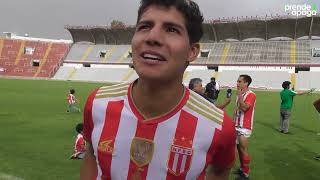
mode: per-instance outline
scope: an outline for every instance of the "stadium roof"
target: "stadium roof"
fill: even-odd
[[[233,39],[241,41],[252,38],[258,38],[264,40],[269,40],[278,37],[286,37],[292,39],[296,39],[307,36],[310,40],[312,36],[320,36],[320,16],[316,16],[312,17],[304,17],[300,18],[284,17],[261,18],[249,19],[219,20],[211,21],[206,23],[203,25],[204,35],[200,42],[218,42]],[[111,28],[104,26],[64,26],[71,33],[74,43],[81,42],[90,42],[96,44],[131,44],[131,39],[135,30],[135,27],[115,28]]]

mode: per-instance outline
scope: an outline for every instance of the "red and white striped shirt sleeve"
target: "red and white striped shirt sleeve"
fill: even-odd
[[[83,133],[84,138],[86,141],[91,143],[91,135],[93,130],[94,124],[93,126],[92,111],[93,101],[95,97],[98,90],[98,88],[91,93],[87,99],[84,110],[83,118],[83,122],[84,126]]]
[[[212,148],[214,149],[212,153],[213,153],[212,162],[214,166],[219,168],[220,169],[228,169],[232,167],[233,167],[235,161],[236,139],[236,135],[234,122],[232,120],[225,112],[224,114],[224,118],[221,131],[217,131],[217,137],[215,138],[216,142],[213,143],[216,145],[216,148]]]
[[[254,106],[256,99],[256,95],[254,93],[250,93],[250,95],[249,93],[244,102],[247,104],[249,104],[251,107]]]

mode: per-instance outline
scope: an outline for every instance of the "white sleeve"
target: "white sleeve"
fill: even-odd
[[[216,90],[218,90],[219,92],[220,88],[219,83],[217,81],[216,84],[216,88],[215,86]]]

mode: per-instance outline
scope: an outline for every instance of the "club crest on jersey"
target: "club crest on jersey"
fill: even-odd
[[[139,167],[145,166],[146,165],[150,163],[152,159],[154,151],[154,145],[153,141],[147,139],[141,138],[137,138],[137,137],[132,140],[130,151],[130,157],[133,162]]]
[[[112,143],[113,140],[107,140],[105,141],[100,141],[98,147],[98,151],[109,154],[112,154],[113,152],[113,148],[114,150]]]
[[[176,176],[178,176],[188,171],[190,168],[192,160],[193,153],[193,149],[176,145],[171,145],[171,148],[169,152],[169,157],[167,165],[168,169],[170,173]]]

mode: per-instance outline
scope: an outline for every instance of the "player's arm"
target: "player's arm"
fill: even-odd
[[[302,91],[296,92],[296,95],[303,95],[307,94],[311,92],[311,90],[307,90],[309,91]]]
[[[241,95],[238,96],[239,108],[238,106],[239,110],[240,110],[244,112],[248,110],[249,108],[255,104],[256,99],[256,95],[252,93],[247,96],[245,101],[243,100],[243,96]]]
[[[86,143],[86,149],[85,158],[84,156],[83,162],[81,166],[80,175],[80,180],[93,180],[96,175],[97,170],[97,166],[93,150],[91,143],[87,142]]]
[[[244,102],[242,96],[239,96],[238,99],[239,107],[238,105],[239,110],[244,112],[248,110],[251,106],[249,103]]]
[[[84,123],[83,136],[86,141],[85,144],[86,147],[85,156],[82,163],[80,171],[80,179],[83,180],[93,180],[97,173],[97,166],[91,141],[91,136],[93,128],[92,111],[93,101],[98,89],[97,89],[92,93],[90,94],[85,105],[84,112]]]
[[[217,143],[215,147],[216,149],[214,152],[212,160],[213,160],[213,164],[211,164],[211,166],[208,170],[207,175],[207,179],[210,180],[228,180],[229,178],[230,171],[233,166],[235,161],[236,139],[236,135],[233,121],[225,114],[221,132],[218,135],[217,139]]]
[[[220,109],[224,109],[229,103],[230,105],[231,99],[232,98],[225,98],[225,101],[221,104],[216,104],[216,108],[217,107]]]

